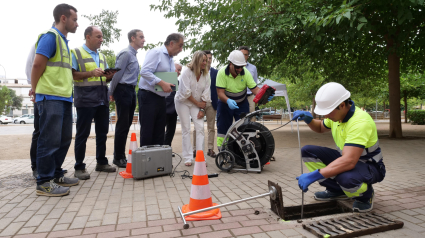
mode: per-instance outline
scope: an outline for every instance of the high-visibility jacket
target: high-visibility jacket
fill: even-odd
[[[53,29],[48,30],[39,35],[36,45],[36,50],[38,46],[38,41],[42,35],[47,34],[54,34],[56,37],[56,51],[55,55],[48,60],[46,66],[45,70],[39,80],[37,84],[35,92],[38,94],[43,94],[63,97],[67,97],[67,98],[72,96],[72,83],[73,79],[71,65],[72,67],[72,59],[68,51],[67,45],[66,43],[57,31]]]
[[[74,80],[74,103],[75,107],[93,107],[101,105],[108,105],[108,90],[105,77],[91,77],[86,79],[78,80]],[[86,72],[94,70],[98,67],[96,63],[92,57],[83,47],[79,47],[72,50],[78,64],[80,72]],[[106,67],[106,57],[101,53],[99,53],[99,66],[103,71]]]

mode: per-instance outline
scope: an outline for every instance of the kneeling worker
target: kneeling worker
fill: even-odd
[[[379,145],[376,126],[370,115],[355,106],[354,102],[350,100],[350,92],[338,83],[331,82],[324,85],[319,89],[315,97],[316,103],[314,113],[325,116],[325,120],[314,119],[309,111],[295,111],[293,119],[304,120],[313,131],[320,133],[331,131],[336,144],[337,150],[319,146],[309,145],[304,146],[301,151],[302,159],[310,172],[297,177],[300,189],[306,192],[311,183],[317,181],[327,190],[315,193],[315,200],[330,200],[354,198],[353,212],[367,212],[372,210],[374,193],[372,184],[383,181],[385,174],[385,167],[382,154]]]
[[[259,90],[250,72],[245,67],[247,63],[242,52],[238,50],[233,50],[228,57],[229,64],[218,71],[216,81],[217,94],[219,99],[217,107],[217,146],[219,150],[222,145],[225,135],[233,122],[233,117],[237,122],[240,118],[240,113],[249,113],[249,104],[247,98],[247,89],[248,87],[255,96],[259,91]],[[274,97],[270,96],[267,101],[269,101]]]

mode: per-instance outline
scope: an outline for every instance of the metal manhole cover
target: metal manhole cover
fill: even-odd
[[[390,230],[399,229],[403,227],[404,223],[400,221],[390,219],[384,216],[374,213],[366,213],[364,214],[354,214],[349,216],[336,218],[332,218],[324,220],[312,222],[306,223],[308,224],[303,224],[303,228],[307,230],[318,237],[334,238],[345,238],[354,237],[376,233]]]

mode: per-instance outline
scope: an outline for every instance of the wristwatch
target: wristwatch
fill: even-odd
[[[202,108],[200,108],[200,111],[204,112],[206,111]]]

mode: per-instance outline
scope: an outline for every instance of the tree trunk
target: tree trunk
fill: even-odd
[[[405,123],[407,123],[407,96],[405,91],[404,93],[404,111]]]
[[[389,138],[402,138],[402,134],[400,106],[400,58],[394,49],[390,49],[388,57],[388,66],[389,72],[388,76],[389,80],[389,91],[390,117],[390,121]],[[392,46],[392,42],[388,44],[390,48]]]
[[[312,115],[315,120],[316,118],[316,113],[315,115],[314,110],[316,105],[315,96],[313,96],[312,105]]]

